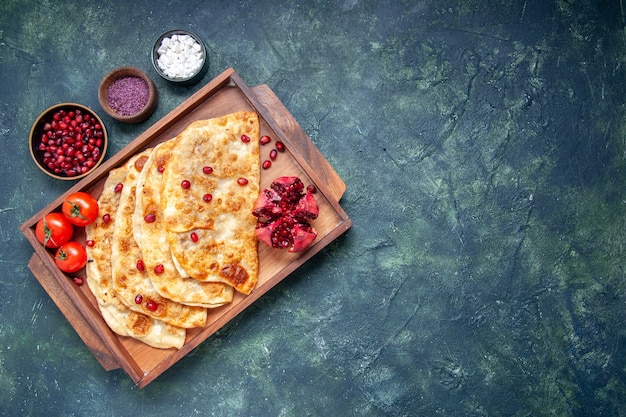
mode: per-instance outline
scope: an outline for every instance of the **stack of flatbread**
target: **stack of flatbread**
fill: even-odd
[[[88,247],[87,282],[97,301],[105,321],[113,331],[122,336],[130,336],[156,348],[179,348],[184,345],[187,329],[206,326],[207,310],[231,303],[235,291],[248,295],[254,288],[258,277],[257,239],[254,233],[256,218],[251,214],[259,191],[260,174],[259,151],[259,119],[254,112],[238,112],[218,118],[193,122],[176,137],[134,155],[124,165],[110,171],[99,198],[100,214],[98,220],[86,228],[86,239],[95,243]]]

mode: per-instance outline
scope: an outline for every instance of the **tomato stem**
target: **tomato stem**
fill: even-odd
[[[43,246],[46,247],[48,243],[51,239],[52,237],[52,230],[48,227],[47,222],[44,215],[43,222],[44,230],[44,234],[45,238],[44,239]]]
[[[67,201],[67,203],[71,205],[71,213],[72,217],[78,217],[82,219],[87,220],[87,219],[81,212],[81,207],[77,204],[71,201]]]

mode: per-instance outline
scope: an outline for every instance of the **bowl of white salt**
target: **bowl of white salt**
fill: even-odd
[[[152,63],[157,73],[164,79],[173,83],[188,85],[196,83],[203,77],[207,67],[207,52],[204,43],[200,37],[191,31],[180,29],[175,29],[166,32],[159,36],[153,46],[151,55]]]

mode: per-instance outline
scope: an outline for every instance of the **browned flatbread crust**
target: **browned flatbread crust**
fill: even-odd
[[[137,262],[142,259],[142,253],[134,238],[133,231],[133,216],[135,205],[137,179],[145,162],[153,150],[149,149],[135,156],[129,160],[129,171],[124,181],[119,204],[115,219],[115,226],[113,234],[111,263],[112,267],[113,286],[120,300],[130,309],[164,321],[175,326],[186,328],[205,326],[207,314],[205,308],[183,305],[163,297],[155,290],[145,270],[137,269]]]
[[[161,296],[183,304],[211,308],[218,307],[231,302],[233,298],[233,287],[226,284],[215,282],[201,282],[192,278],[181,276],[174,262],[167,238],[160,202],[162,175],[159,169],[165,166],[177,142],[173,139],[157,145],[144,165],[138,179],[133,227],[135,239],[141,249],[143,259],[149,278],[155,289]],[[147,214],[152,214],[156,217],[154,222],[148,223],[144,219]],[[159,273],[154,270],[158,265],[163,266]]]
[[[260,174],[259,145],[260,124],[257,114],[253,112],[238,112],[218,118],[194,122],[177,137],[177,142],[167,163],[163,175],[161,202],[168,242],[174,257],[182,269],[191,277],[203,282],[222,282],[231,285],[239,292],[249,294],[255,286],[258,279],[257,239],[254,233],[256,218],[251,214],[259,191]],[[203,171],[203,167],[211,167],[213,171],[209,175]],[[190,188],[181,187],[182,181],[189,181]],[[204,197],[209,193],[213,197],[209,203]],[[242,135],[246,135],[250,140],[242,141]],[[197,242],[192,236],[192,232],[198,237]]]
[[[96,298],[99,308],[107,325],[116,333],[122,336],[129,336],[141,341],[155,348],[179,348],[183,346],[186,335],[185,329],[173,326],[164,322],[131,310],[119,300],[112,287],[111,266],[111,242],[114,225],[114,218],[119,202],[120,193],[115,192],[115,186],[123,181],[128,171],[127,167],[123,166],[110,172],[98,201],[101,214],[97,220],[86,228],[86,239],[97,243],[93,246],[86,246],[89,261],[86,268],[86,279],[88,286]],[[110,214],[112,222],[105,223],[101,217],[105,214]]]
[[[87,238],[95,241],[97,245],[88,248],[90,263],[87,268],[87,281],[97,300],[105,321],[118,334],[131,336],[152,346],[161,348],[180,347],[184,344],[186,328],[206,326],[207,310],[233,301],[233,289],[247,295],[255,288],[258,278],[257,238],[254,233],[256,222],[252,210],[259,192],[260,173],[259,150],[260,124],[255,112],[237,112],[218,118],[193,122],[175,138],[137,154],[121,167],[110,172],[99,200],[101,217],[87,229]],[[107,212],[112,220],[105,224],[101,216]],[[121,192],[113,192],[117,183],[124,184]],[[146,222],[144,217],[149,214],[154,215],[154,221]],[[138,268],[138,260],[143,261],[144,269]],[[155,271],[157,265],[164,267]],[[188,181],[190,186],[181,186]]]

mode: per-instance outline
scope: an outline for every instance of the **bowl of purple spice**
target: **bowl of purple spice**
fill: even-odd
[[[128,66],[111,70],[102,80],[99,87],[98,94],[99,103],[103,109],[111,118],[124,123],[138,123],[144,121],[155,111],[158,101],[158,92],[153,82],[146,73],[137,68]]]

